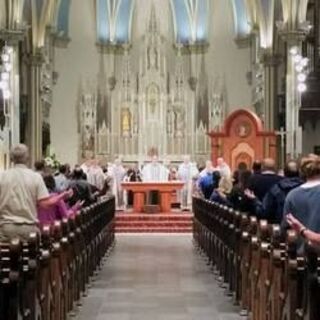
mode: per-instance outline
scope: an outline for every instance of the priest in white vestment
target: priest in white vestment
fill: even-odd
[[[184,162],[179,166],[178,173],[178,179],[184,182],[184,186],[180,193],[181,209],[184,210],[191,210],[192,202],[193,183],[194,179],[198,176],[199,172],[195,164],[190,161],[190,157],[189,156],[185,156],[184,158]]]
[[[169,171],[165,166],[160,163],[159,163],[157,155],[152,157],[152,162],[145,165],[143,169],[142,170],[142,178],[143,182],[164,182],[168,181],[169,177]]]
[[[113,194],[115,195],[116,209],[117,210],[124,210],[125,205],[124,198],[124,191],[121,184],[123,181],[126,174],[126,170],[125,169],[122,165],[121,159],[117,158],[119,159],[116,159],[114,164],[111,166],[110,170],[110,174],[113,179]]]
[[[159,163],[157,155],[152,157],[152,162],[145,165],[143,169],[142,170],[142,181],[145,182],[167,182],[169,178],[169,171],[165,166],[160,163]],[[159,202],[159,195],[157,191],[151,191],[148,195],[147,203],[150,204],[158,204]]]
[[[97,160],[92,160],[89,167],[87,169],[87,173],[86,171],[87,177],[87,181],[92,185],[96,187],[97,189],[102,190],[105,180],[105,176],[102,169],[99,165]]]

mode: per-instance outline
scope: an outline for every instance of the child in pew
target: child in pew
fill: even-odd
[[[40,208],[38,211],[38,218],[41,226],[45,225],[52,224],[57,220],[62,220],[63,218],[67,218],[74,215],[82,206],[84,202],[77,201],[75,205],[70,208],[64,200],[60,200],[56,205],[48,208]],[[50,196],[55,196],[58,194],[54,191],[56,190],[55,178],[51,175],[45,175],[43,179],[47,188],[49,192]],[[69,197],[71,197],[73,193],[72,188],[69,191]]]

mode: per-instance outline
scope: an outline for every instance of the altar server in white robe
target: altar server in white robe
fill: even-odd
[[[99,165],[98,161],[97,160],[93,160],[92,159],[91,164],[88,168],[87,173],[86,171],[87,177],[87,181],[92,185],[96,187],[97,189],[102,190],[105,180],[105,176],[102,169]]]
[[[115,195],[116,207],[117,210],[124,210],[125,203],[124,200],[124,191],[121,184],[123,181],[126,174],[126,170],[125,169],[122,165],[121,159],[117,158],[114,163],[111,167],[110,174],[113,179],[113,194]]]
[[[184,182],[184,186],[180,193],[181,209],[184,210],[191,210],[192,201],[193,183],[194,179],[198,176],[199,172],[195,164],[190,161],[190,156],[186,155],[183,162],[179,167],[178,172],[178,179]]]

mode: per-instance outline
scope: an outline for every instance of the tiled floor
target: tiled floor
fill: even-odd
[[[238,310],[224,294],[223,290],[219,288],[212,273],[193,248],[191,236],[185,235],[118,235],[115,250],[110,257],[89,292],[89,296],[83,300],[83,304],[76,319],[81,320],[164,320],[236,320],[241,319],[238,315]]]

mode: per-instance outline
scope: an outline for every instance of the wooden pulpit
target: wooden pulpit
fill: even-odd
[[[276,141],[277,141],[275,132],[265,131],[261,119],[256,114],[249,110],[241,109],[230,114],[225,121],[223,128],[219,131],[213,131],[208,134],[211,139],[211,158],[215,164],[218,157],[223,157],[230,166],[232,170],[236,170],[239,166],[244,164],[250,169],[254,160],[262,160],[263,158],[270,157],[276,160]]]

